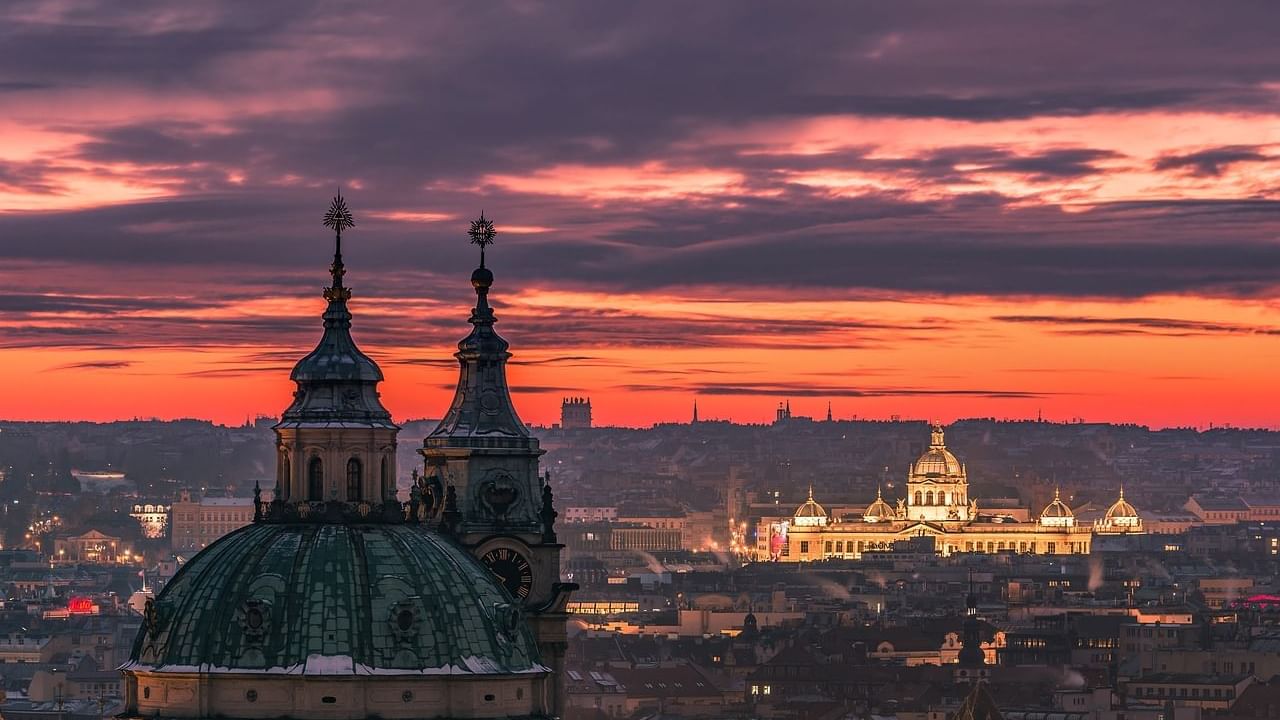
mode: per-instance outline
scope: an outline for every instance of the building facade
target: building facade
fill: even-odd
[[[885,551],[931,541],[936,554],[946,556],[963,552],[994,553],[1007,551],[1036,554],[1089,554],[1095,533],[1143,533],[1142,517],[1122,496],[1095,526],[1078,525],[1073,512],[1057,494],[1033,522],[1018,522],[1008,513],[989,514],[981,511],[978,499],[969,496],[967,469],[946,446],[942,426],[933,426],[930,447],[909,467],[906,496],[892,505],[879,493],[860,515],[831,516],[810,492],[808,499],[789,517],[762,518],[757,526],[754,559],[801,563],[826,559],[861,559],[865,554]]]
[[[592,412],[590,399],[582,397],[563,398],[561,409],[561,427],[565,429],[586,429],[592,427]]]
[[[253,498],[220,498],[194,497],[190,491],[181,491],[170,507],[171,526],[171,547],[176,552],[191,552],[201,550],[228,533],[252,523],[254,518]]]

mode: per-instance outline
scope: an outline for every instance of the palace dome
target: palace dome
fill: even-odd
[[[1061,500],[1059,491],[1055,488],[1055,494],[1054,498],[1044,509],[1040,515],[1040,520],[1043,525],[1065,526],[1074,525],[1074,514],[1070,507]]]
[[[951,477],[961,475],[964,471],[963,466],[953,453],[943,447],[930,447],[914,464],[912,468],[912,475],[922,477],[936,476],[943,477]]]
[[[933,477],[955,478],[964,475],[964,468],[961,462],[946,448],[943,428],[939,423],[932,426],[930,448],[916,460],[911,469],[912,476],[920,478]]]
[[[1104,522],[1114,525],[1124,525],[1131,524],[1141,518],[1134,507],[1124,499],[1123,489],[1121,490],[1119,498],[1107,511],[1104,518]]]
[[[828,517],[824,508],[815,501],[811,486],[808,498],[802,505],[798,507],[793,516],[797,525],[825,525]]]
[[[291,675],[417,675],[492,676],[549,672],[541,663],[535,641],[514,603],[491,573],[453,543],[421,525],[409,523],[357,524],[298,522],[257,522],[226,535],[188,561],[153,602],[124,669],[145,672],[273,673]]]
[[[883,522],[890,521],[896,518],[896,514],[893,508],[886,503],[883,499],[881,491],[878,489],[876,500],[868,506],[864,512],[863,519],[867,522]]]

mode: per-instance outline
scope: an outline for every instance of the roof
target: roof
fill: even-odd
[[[293,401],[283,414],[277,428],[290,428],[319,426],[326,427],[335,422],[353,423],[366,427],[396,428],[390,414],[380,401],[377,386],[384,377],[377,364],[359,349],[350,333],[352,316],[347,307],[350,290],[342,286],[341,279],[344,272],[340,255],[336,255],[332,271],[335,284],[324,291],[329,304],[323,315],[323,334],[315,349],[298,361],[289,377],[298,385]]]
[[[502,674],[543,671],[533,637],[512,600],[489,571],[452,542],[417,524],[255,523],[224,536],[185,564],[151,605],[125,668],[174,672],[222,672],[241,671],[296,674]]]
[[[1224,497],[1219,497],[1196,495],[1191,496],[1197,504],[1202,508],[1206,510],[1221,511],[1247,511],[1251,505],[1238,496]]]
[[[957,710],[954,716],[955,720],[1004,720],[1002,715],[989,693],[985,683],[976,683],[968,695]]]
[[[824,508],[814,500],[811,488],[807,501],[798,507],[794,514],[794,518],[826,518],[827,514]]]
[[[876,500],[867,507],[863,514],[864,520],[870,522],[877,522],[896,518],[896,511],[884,501],[881,492],[878,488]]]
[[[237,496],[232,498],[201,498],[199,505],[204,506],[239,507],[244,507],[253,508],[253,498],[249,497],[238,498]]]
[[[722,692],[702,673],[695,667],[686,664],[667,667],[641,668],[614,668],[609,672],[627,689],[627,695],[632,698],[646,696],[669,697],[690,697],[721,696]]]
[[[1135,508],[1125,500],[1122,488],[1119,498],[1107,511],[1105,515],[1105,520],[1110,521],[1117,518],[1134,518],[1139,517]]]
[[[1072,510],[1063,502],[1061,501],[1059,491],[1055,490],[1054,499],[1045,507],[1040,516],[1042,519],[1051,518],[1070,518],[1074,517]]]
[[[508,342],[495,331],[496,317],[486,298],[493,281],[493,273],[482,266],[472,274],[472,284],[477,294],[477,303],[468,321],[473,325],[471,332],[458,343],[459,380],[453,401],[435,429],[431,431],[424,442],[429,447],[466,446],[477,441],[488,443],[496,442],[505,446],[537,449],[538,443],[518,415],[511,399],[506,377],[506,364],[511,355]]]
[[[943,430],[940,425],[933,426],[931,447],[915,461],[911,471],[912,476],[925,477],[958,477],[964,475],[964,468],[961,462],[945,447]]]
[[[1245,718],[1249,717],[1264,718],[1274,717],[1277,708],[1280,708],[1280,683],[1273,679],[1270,683],[1253,683],[1241,693],[1231,711],[1233,717]]]

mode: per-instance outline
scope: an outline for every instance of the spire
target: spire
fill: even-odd
[[[342,230],[353,228],[355,224],[352,215],[346,206],[344,199],[339,191],[332,201],[329,209],[324,216],[323,225],[335,230],[335,250],[333,262],[330,269],[332,280],[332,285],[326,289],[324,295],[326,299],[332,301],[349,299],[351,294],[349,289],[344,288],[342,280],[345,273],[341,251]]]
[[[496,318],[487,298],[495,276],[485,265],[484,250],[497,234],[493,222],[482,215],[472,222],[468,233],[472,243],[481,247],[481,262],[471,275],[471,282],[478,298],[468,321],[474,326],[468,336],[458,343],[459,350],[455,355],[460,365],[459,381],[453,402],[438,426],[427,438],[433,443],[451,438],[474,438],[478,436],[489,438],[512,438],[522,447],[536,447],[536,442],[517,414],[511,399],[505,376],[505,364],[512,355],[508,352],[509,344],[494,329]]]
[[[962,668],[978,668],[985,664],[985,654],[981,647],[981,624],[977,616],[977,603],[973,580],[973,571],[969,568],[968,575],[968,591],[966,599],[966,615],[963,625],[962,646],[958,656],[958,662]]]
[[[352,292],[343,283],[345,272],[341,249],[342,234],[356,225],[341,194],[334,197],[323,219],[323,225],[335,231],[335,252],[330,271],[332,283],[323,293],[328,305],[323,315],[324,332],[316,348],[296,364],[290,377],[298,386],[293,403],[284,413],[281,426],[313,423],[348,422],[393,427],[390,415],[379,401],[376,385],[384,378],[376,363],[358,348],[350,333],[352,316],[347,307]]]
[[[696,397],[693,401],[692,424],[697,424],[699,421],[699,419],[697,402]]]
[[[827,422],[833,422],[832,408],[832,404],[829,400],[828,405],[826,419]]]
[[[480,246],[480,269],[485,268],[485,249],[488,245],[492,244],[497,233],[493,222],[486,219],[483,210],[478,219],[471,222],[470,228],[468,234],[471,238],[471,243]]]

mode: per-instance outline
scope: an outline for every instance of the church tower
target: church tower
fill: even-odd
[[[276,428],[279,449],[276,497],[265,503],[255,487],[254,521],[219,538],[188,561],[144,607],[142,625],[122,669],[125,709],[119,717],[131,720],[261,720],[268,717],[301,720],[414,720],[442,718],[551,720],[560,716],[558,680],[540,654],[541,645],[520,604],[466,547],[428,527],[421,489],[416,486],[408,504],[394,496],[394,453],[397,428],[378,398],[379,368],[352,340],[341,252],[341,233],[355,225],[341,197],[335,198],[324,222],[339,235],[320,344],[294,368],[295,396]]]
[[[493,224],[482,215],[468,230],[473,242],[481,247],[480,265],[470,276],[477,298],[469,319],[473,329],[458,345],[459,379],[453,401],[439,424],[423,441],[424,473],[415,485],[414,495],[443,532],[451,535],[495,574],[522,608],[539,646],[543,660],[561,678],[566,644],[566,604],[576,584],[560,582],[560,557],[563,546],[557,540],[554,525],[556,514],[548,475],[539,474],[539,459],[544,451],[517,414],[508,389],[505,372],[509,345],[494,329],[496,318],[487,298],[495,276],[485,265],[484,251],[497,235]],[[563,697],[556,697],[555,707],[563,707]]]
[[[278,453],[275,498],[288,503],[320,503],[332,501],[378,505],[395,500],[396,438],[399,429],[380,400],[377,386],[384,378],[378,366],[357,347],[351,335],[351,315],[347,306],[352,291],[342,283],[345,272],[341,250],[342,231],[354,225],[342,197],[335,197],[324,223],[335,230],[337,238],[331,271],[332,283],[323,292],[328,305],[323,315],[324,332],[316,348],[297,363],[290,377],[296,384],[293,400],[275,427]]]

